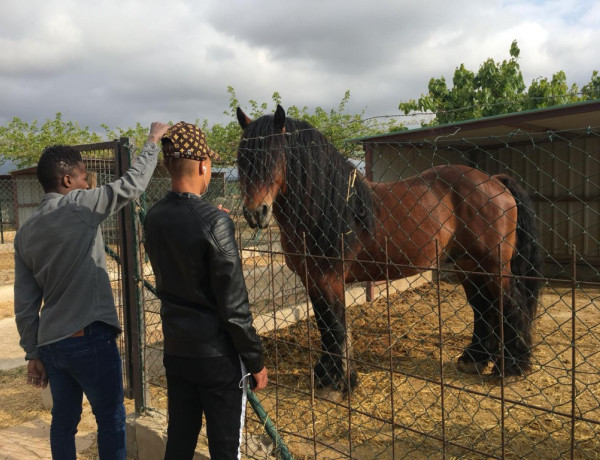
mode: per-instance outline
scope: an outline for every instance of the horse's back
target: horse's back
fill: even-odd
[[[501,180],[503,176],[491,176],[482,170],[464,165],[439,165],[423,171],[419,174],[398,181],[373,185],[375,192],[379,193],[383,190],[382,196],[389,201],[392,197],[405,204],[412,202],[428,208],[429,212],[434,208],[452,201],[452,213],[460,212],[458,208],[464,203],[471,208],[479,209],[492,204],[500,205],[499,213],[506,208],[504,202],[508,199],[510,208],[516,204],[510,192]],[[401,212],[405,212],[402,208],[413,210],[404,206],[399,208]]]
[[[372,184],[378,221],[377,230],[368,251],[378,259],[382,258],[382,248],[387,248],[387,260],[425,267],[434,266],[441,253],[463,253],[474,259],[488,256],[491,250],[505,241],[509,244],[514,244],[514,232],[516,225],[516,203],[512,195],[501,181],[483,171],[464,165],[443,165],[433,167],[419,174],[396,182]]]

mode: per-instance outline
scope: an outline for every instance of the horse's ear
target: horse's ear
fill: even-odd
[[[278,103],[274,116],[274,121],[273,119],[275,133],[280,133],[284,132],[286,115],[284,109]]]
[[[237,108],[236,112],[238,121],[242,129],[244,129],[250,124],[252,120],[244,113],[240,107],[237,107]]]

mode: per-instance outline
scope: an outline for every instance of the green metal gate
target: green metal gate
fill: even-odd
[[[139,318],[137,307],[136,277],[135,272],[136,244],[134,231],[135,225],[133,205],[128,205],[116,214],[109,217],[102,225],[101,229],[105,244],[107,268],[120,321],[124,332],[119,338],[119,346],[123,360],[124,389],[126,397],[136,399],[136,409],[141,402],[142,389],[140,363]],[[114,181],[126,171],[131,163],[133,148],[128,138],[121,139],[107,142],[74,146],[82,155],[88,171],[90,186],[95,187]]]

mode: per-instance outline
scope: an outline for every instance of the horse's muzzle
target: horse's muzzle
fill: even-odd
[[[253,211],[250,211],[247,207],[243,206],[243,213],[250,227],[253,228],[259,227],[260,228],[265,228],[269,225],[272,215],[271,205],[263,204],[259,206]]]

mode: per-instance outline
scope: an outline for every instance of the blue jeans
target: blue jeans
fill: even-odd
[[[85,327],[83,336],[68,338],[39,348],[40,355],[47,371],[53,402],[50,438],[52,455],[54,459],[76,460],[75,435],[81,418],[83,394],[85,393],[96,419],[98,430],[98,450],[100,459],[126,459],[125,409],[123,403],[123,389],[121,360],[116,342],[116,334],[114,328],[102,322],[95,322]]]

